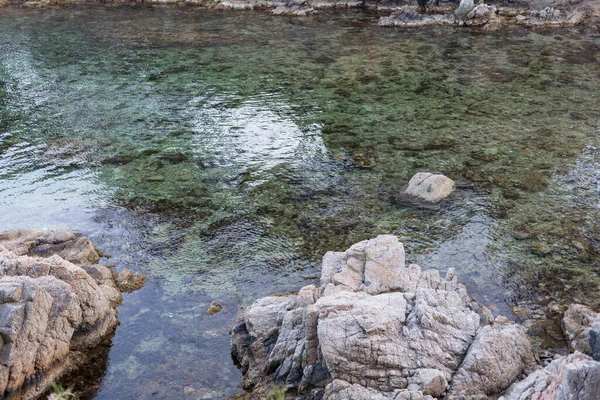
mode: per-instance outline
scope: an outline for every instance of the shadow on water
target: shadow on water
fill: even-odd
[[[38,10],[8,9],[0,18],[0,229],[71,227],[86,234],[113,259],[107,262],[141,271],[150,277],[142,290],[126,295],[119,312],[120,325],[102,358],[75,382],[86,398],[107,399],[152,398],[223,398],[240,390],[241,375],[229,358],[229,328],[239,307],[269,293],[294,291],[318,280],[320,259],[327,250],[343,250],[358,241],[385,233],[396,233],[405,244],[409,261],[427,268],[456,268],[472,295],[482,303],[525,324],[540,347],[555,348],[564,345],[556,334],[556,308],[573,301],[599,306],[598,223],[600,91],[599,35],[585,30],[529,31],[518,28],[486,34],[444,28],[404,31],[377,28],[368,12],[324,13],[301,19],[275,18],[256,12],[233,13],[184,8],[95,6]],[[458,189],[438,207],[406,203],[399,194],[415,171],[442,172],[458,181]],[[207,316],[206,311],[213,300],[224,306],[221,312]]]

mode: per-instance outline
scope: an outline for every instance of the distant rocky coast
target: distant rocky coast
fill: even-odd
[[[554,27],[575,26],[590,22],[597,30],[600,19],[600,4],[595,0],[533,0],[478,2],[471,0],[454,1],[438,0],[260,0],[127,0],[109,0],[101,3],[124,4],[162,5],[169,4],[184,6],[199,6],[213,9],[240,10],[263,10],[274,15],[305,16],[317,13],[321,10],[332,9],[340,10],[354,8],[363,8],[391,14],[379,16],[378,24],[382,26],[411,28],[435,25],[452,25],[472,27],[481,27],[487,30],[494,30],[509,25],[521,25],[529,27]],[[34,8],[61,5],[73,5],[95,3],[89,0],[0,0],[0,6],[14,5]]]

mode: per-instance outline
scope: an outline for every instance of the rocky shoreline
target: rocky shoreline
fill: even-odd
[[[89,362],[95,348],[112,335],[118,323],[116,307],[122,300],[122,292],[134,289],[144,282],[142,277],[127,270],[117,273],[98,263],[101,257],[107,257],[86,237],[63,228],[46,232],[30,230],[0,232],[0,392],[2,399],[35,399],[47,391],[52,383]]]
[[[388,0],[384,1],[364,0],[141,0],[110,0],[100,2],[104,4],[129,4],[195,6],[221,10],[263,10],[274,15],[305,16],[317,13],[321,10],[338,10],[362,8],[392,14],[379,17],[378,26],[412,28],[440,25],[448,25],[472,27],[482,27],[487,30],[495,30],[505,26],[518,25],[529,27],[561,27],[576,26],[587,23],[597,24],[600,20],[600,5],[597,1],[585,0],[524,0],[513,2],[503,2],[493,1],[489,3],[480,2],[476,4],[473,0],[452,1],[416,0]],[[0,0],[0,7],[12,5],[35,8],[63,5],[95,4],[88,0]]]
[[[267,398],[277,392],[285,392],[287,398],[306,399],[486,399],[492,396],[504,395],[503,399],[589,399],[600,398],[600,354],[596,339],[600,331],[600,316],[582,305],[571,305],[563,317],[563,329],[575,353],[568,356],[555,355],[550,363],[542,369],[539,356],[521,326],[501,316],[495,316],[484,306],[472,300],[452,269],[443,277],[435,270],[422,271],[418,265],[406,265],[403,245],[393,235],[383,235],[354,245],[344,252],[328,252],[323,259],[320,287],[308,285],[294,295],[265,297],[241,312],[232,330],[232,356],[244,375],[244,392],[236,398],[254,399]]]

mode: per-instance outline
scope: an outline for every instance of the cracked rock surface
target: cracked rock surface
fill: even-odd
[[[0,236],[0,397],[7,399],[15,398],[32,399],[44,392],[49,385],[63,373],[74,368],[85,359],[85,354],[113,331],[117,323],[116,305],[120,300],[121,295],[114,282],[111,271],[106,267],[96,264],[100,257],[96,248],[85,236],[63,229],[44,233],[30,230],[3,232]]]
[[[320,286],[309,285],[301,289],[297,295],[262,298],[241,313],[232,331],[232,355],[244,374],[244,389],[265,395],[265,388],[273,384],[285,388],[297,398],[352,399],[389,399],[482,398],[501,393],[520,377],[533,371],[537,366],[531,345],[522,328],[503,317],[494,318],[489,310],[470,299],[464,286],[459,283],[452,269],[443,278],[437,270],[422,271],[418,265],[406,265],[403,245],[393,235],[384,235],[355,244],[345,252],[329,252],[324,256]]]

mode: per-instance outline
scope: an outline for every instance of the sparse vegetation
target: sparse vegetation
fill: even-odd
[[[71,387],[66,388],[66,389],[56,383],[52,383],[53,392],[48,396],[48,400],[73,400],[78,398],[77,394],[73,392]]]

